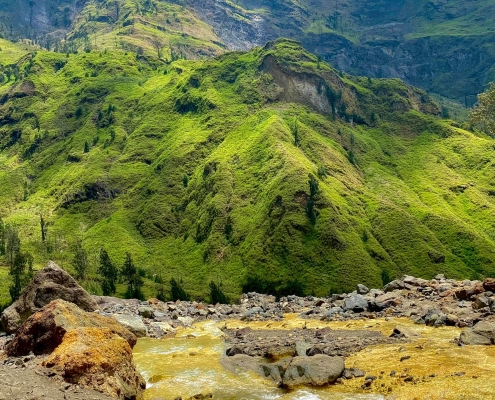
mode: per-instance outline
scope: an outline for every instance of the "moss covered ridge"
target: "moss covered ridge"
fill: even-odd
[[[26,246],[35,253],[38,264],[51,257],[70,270],[71,245],[82,238],[84,246],[93,255],[103,246],[119,265],[129,251],[138,265],[163,278],[181,277],[187,290],[194,296],[206,295],[208,281],[222,282],[225,293],[234,296],[249,277],[282,285],[298,281],[308,293],[327,294],[332,291],[351,290],[359,282],[379,287],[383,281],[405,273],[426,278],[441,272],[456,278],[472,278],[495,274],[494,183],[494,139],[457,128],[455,123],[438,118],[438,108],[425,93],[396,80],[359,78],[337,72],[293,41],[282,39],[245,53],[230,53],[208,60],[164,62],[150,56],[104,51],[70,55],[43,52],[31,53],[16,64],[23,78],[0,85],[0,213],[8,222],[19,224]],[[39,214],[50,220],[48,245],[40,242]]]

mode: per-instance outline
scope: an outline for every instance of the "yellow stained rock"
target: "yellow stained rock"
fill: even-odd
[[[116,398],[141,398],[145,384],[142,378],[136,371],[132,356],[132,350],[128,342],[107,328],[77,328],[66,333],[61,344],[43,361],[43,365],[60,373],[66,381],[97,390]]]

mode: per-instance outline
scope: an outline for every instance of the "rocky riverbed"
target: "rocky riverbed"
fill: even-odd
[[[277,300],[274,296],[251,293],[243,294],[237,305],[211,305],[198,302],[162,302],[156,299],[142,301],[90,296],[65,272],[52,263],[38,273],[19,300],[2,313],[2,321],[9,334],[0,335],[0,371],[4,387],[12,387],[6,398],[105,398],[105,395],[121,399],[142,398],[145,384],[138,372],[144,372],[147,388],[143,397],[162,399],[180,396],[207,395],[211,385],[195,376],[198,367],[208,371],[208,362],[212,363],[210,373],[236,380],[240,374],[253,374],[263,382],[254,398],[279,397],[289,389],[298,391],[301,385],[310,388],[339,386],[338,393],[376,394],[405,393],[404,385],[418,385],[431,391],[444,384],[447,392],[455,386],[449,379],[463,379],[472,371],[472,380],[485,375],[486,371],[469,368],[462,363],[440,379],[437,374],[442,368],[433,366],[437,358],[447,364],[459,354],[472,354],[487,358],[495,355],[495,284],[495,280],[475,281],[456,281],[440,275],[428,280],[407,276],[389,283],[383,289],[371,289],[359,284],[354,292],[325,298],[288,296]],[[168,374],[181,370],[175,360],[169,358],[161,374],[149,374],[156,369],[146,358],[161,366],[159,348],[183,348],[187,358],[184,365],[189,365],[193,356],[199,361],[207,348],[206,364],[184,372],[176,392],[158,390],[164,381],[171,390],[175,387]],[[197,393],[181,393],[185,378],[202,383],[194,389]],[[210,328],[210,340],[198,338],[197,328]],[[137,338],[141,338],[134,352],[135,366],[131,352]],[[34,382],[27,387],[18,384],[24,379]],[[375,363],[390,366],[377,372]],[[263,395],[263,385],[268,385],[270,394]],[[246,396],[246,388],[236,395]],[[426,359],[423,364],[419,359],[420,353]],[[450,354],[438,354],[441,348]],[[176,350],[166,350],[167,354],[175,354]],[[142,347],[154,349],[149,354]],[[429,369],[420,368],[421,364],[428,365]],[[379,354],[389,354],[385,360]],[[215,394],[222,399],[222,391]]]
[[[444,326],[454,326],[460,328],[472,327],[479,321],[495,321],[495,279],[490,278],[483,281],[458,281],[439,275],[432,280],[426,280],[409,276],[405,276],[388,284],[383,289],[369,289],[363,285],[358,285],[356,291],[346,294],[337,294],[327,298],[287,296],[278,300],[273,296],[250,293],[242,295],[239,304],[229,305],[211,305],[195,302],[162,302],[152,298],[148,301],[128,300],[93,296],[100,309],[95,312],[115,318],[130,329],[138,337],[164,338],[174,335],[177,329],[190,326],[196,322],[208,320],[219,321],[237,319],[243,321],[282,321],[285,314],[297,314],[300,318],[325,321],[345,321],[394,317],[399,318],[408,318],[416,324],[439,327]]]

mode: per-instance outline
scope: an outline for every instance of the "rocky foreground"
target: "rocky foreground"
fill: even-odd
[[[398,325],[390,338],[371,330],[298,329],[290,331],[238,329],[228,329],[228,320],[255,321],[282,321],[288,313],[307,320],[338,321],[399,317],[408,317],[415,323],[438,327],[446,325],[464,328],[456,342],[460,345],[491,345],[495,343],[495,278],[482,281],[456,281],[440,275],[428,280],[405,276],[388,284],[383,289],[371,289],[359,284],[354,292],[325,298],[288,296],[278,300],[272,296],[253,293],[244,294],[236,305],[211,305],[195,302],[163,302],[153,299],[146,301],[128,300],[88,295],[69,274],[50,262],[47,267],[40,271],[18,300],[2,313],[2,322],[7,333],[0,336],[0,384],[9,388],[1,391],[3,398],[35,399],[40,398],[102,399],[109,397],[124,399],[140,399],[146,384],[135,368],[131,350],[140,336],[163,339],[174,336],[179,329],[204,320],[226,321],[224,328],[226,351],[222,364],[231,371],[252,370],[286,388],[304,385],[322,386],[347,379],[365,376],[365,371],[345,368],[345,358],[369,346],[412,340],[415,335],[413,330]],[[33,383],[28,386],[20,384],[23,379]]]

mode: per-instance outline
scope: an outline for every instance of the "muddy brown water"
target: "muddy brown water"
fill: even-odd
[[[351,400],[389,400],[416,399],[420,400],[475,399],[495,399],[495,346],[459,346],[452,341],[462,330],[452,327],[433,328],[414,324],[407,319],[385,319],[342,322],[324,322],[299,319],[294,315],[287,315],[285,320],[278,322],[260,322],[224,321],[218,323],[210,321],[199,323],[190,328],[179,331],[175,338],[159,340],[149,339],[140,339],[134,350],[134,356],[137,367],[147,382],[145,400],[156,398],[172,399],[179,396],[186,398],[199,394],[212,393],[216,399],[252,399]],[[304,387],[288,392],[278,388],[274,383],[249,372],[236,375],[224,369],[219,362],[226,350],[221,329],[226,323],[229,328],[250,327],[254,329],[290,329],[301,328],[306,324],[308,329],[328,327],[335,329],[367,329],[380,331],[389,336],[397,325],[408,326],[422,335],[408,343],[371,346],[346,358],[346,366],[359,368],[378,378],[369,389],[362,389],[364,378],[353,379],[325,388],[312,388]],[[390,376],[390,371],[396,371],[395,376]],[[406,377],[412,377],[410,382],[406,382]]]

